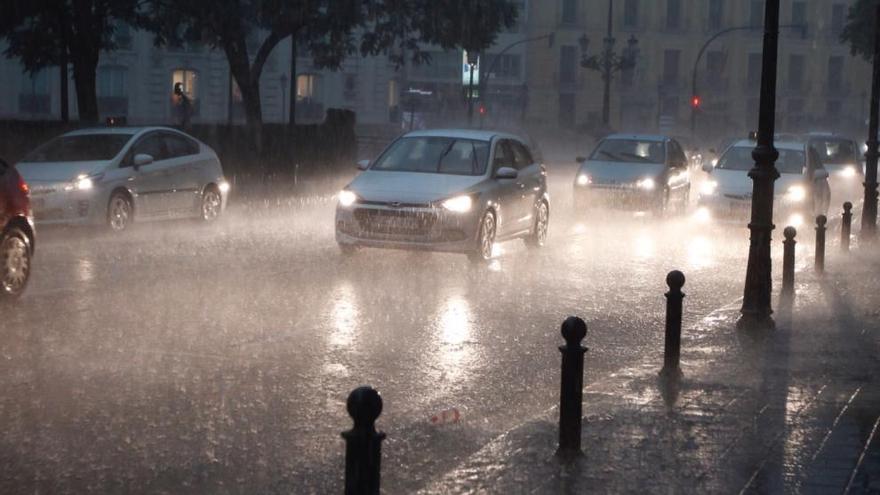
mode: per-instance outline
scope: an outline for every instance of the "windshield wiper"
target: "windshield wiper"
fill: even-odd
[[[645,157],[632,153],[626,152],[622,152],[621,155],[638,159],[642,162],[653,163],[651,160]]]
[[[436,170],[439,172],[441,169],[441,165],[443,160],[450,152],[452,148],[455,143],[455,140],[451,140],[449,144],[441,154],[439,158],[438,159],[436,166]]]
[[[604,155],[610,158],[615,161],[623,161],[618,156],[613,153],[610,152],[605,150],[600,150],[599,153]]]

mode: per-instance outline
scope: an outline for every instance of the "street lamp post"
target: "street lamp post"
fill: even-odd
[[[879,152],[878,151],[878,112],[880,112],[880,5],[878,5],[875,21],[875,32],[873,60],[873,72],[870,109],[869,134],[867,141],[865,182],[864,183],[864,205],[862,215],[861,235],[866,240],[873,240],[876,236],[877,209],[878,193],[877,173]]]
[[[774,327],[771,304],[771,235],[773,228],[773,204],[774,182],[780,176],[774,164],[779,155],[774,146],[775,110],[779,21],[779,0],[766,0],[759,121],[757,145],[752,154],[755,164],[748,174],[753,181],[750,229],[750,246],[741,317],[738,323],[739,328],[757,329]]]
[[[619,56],[613,51],[616,40],[613,36],[613,0],[609,0],[606,36],[603,40],[603,49],[600,55],[587,56],[590,41],[585,33],[578,39],[582,55],[580,66],[600,72],[604,85],[602,118],[604,124],[608,127],[610,120],[610,86],[614,72],[629,70],[634,67],[638,56],[638,39],[632,34],[627,42],[627,46]]]

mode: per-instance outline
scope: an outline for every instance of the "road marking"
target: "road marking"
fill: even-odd
[[[860,455],[855,467],[852,472],[847,484],[842,494],[845,495],[849,493],[852,487],[859,469],[861,467],[870,445],[872,442],[880,424],[880,417],[879,415],[874,424],[871,432]]]

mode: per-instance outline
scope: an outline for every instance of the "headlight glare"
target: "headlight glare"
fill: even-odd
[[[803,201],[806,197],[806,190],[803,186],[799,185],[794,185],[788,188],[787,195],[788,199],[793,202],[799,202]]]
[[[839,171],[839,175],[845,178],[851,178],[855,177],[857,173],[855,167],[851,165],[850,165],[843,168]]]
[[[708,180],[703,182],[700,189],[701,194],[708,196],[715,194],[718,184],[715,180]]]
[[[354,204],[358,199],[356,194],[351,191],[347,190],[342,190],[338,195],[339,204],[344,207],[348,207]]]
[[[581,174],[577,176],[577,181],[576,181],[578,185],[583,186],[589,185],[592,181],[590,177],[586,174]]]
[[[638,188],[646,190],[654,190],[656,186],[655,181],[651,178],[646,178],[638,181],[636,184]]]
[[[230,190],[230,186],[229,182],[225,181],[221,181],[218,186],[218,188],[220,192],[225,194],[226,193]]]
[[[466,195],[461,195],[446,200],[441,203],[444,208],[450,211],[458,213],[465,213],[471,210],[473,201],[471,197]]]

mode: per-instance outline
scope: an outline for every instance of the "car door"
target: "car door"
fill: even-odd
[[[667,160],[667,174],[666,181],[670,190],[671,197],[678,202],[685,202],[687,199],[689,183],[688,162],[686,155],[678,142],[671,138],[668,143]]]
[[[120,166],[133,168],[132,174],[128,182],[130,189],[135,193],[135,200],[136,216],[155,216],[164,210],[169,193],[165,176],[165,165],[166,153],[164,141],[159,132],[151,132],[138,139],[130,150]],[[134,157],[140,154],[145,154],[154,158],[151,163],[139,166],[134,163]]]
[[[170,132],[161,132],[168,154],[168,158],[164,170],[167,182],[170,189],[168,205],[169,212],[176,215],[192,213],[196,207],[201,185],[198,183],[200,178],[197,152],[198,148],[196,144],[184,136]]]
[[[543,181],[544,175],[540,164],[535,162],[531,153],[525,145],[517,140],[508,140],[514,155],[515,164],[518,171],[517,185],[520,191],[520,199],[518,207],[519,220],[517,225],[520,230],[529,229],[533,222],[533,217],[538,198],[543,191]]]
[[[518,218],[521,214],[521,189],[519,185],[519,176],[515,179],[498,179],[495,175],[500,168],[505,167],[516,169],[514,155],[507,139],[498,139],[495,143],[492,156],[492,175],[497,184],[497,201],[499,205],[498,212],[498,234],[502,236],[512,234],[518,231]]]

